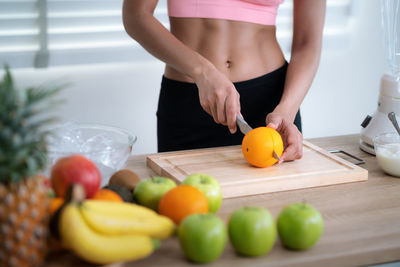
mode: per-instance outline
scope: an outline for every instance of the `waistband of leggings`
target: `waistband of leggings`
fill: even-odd
[[[259,86],[265,84],[266,84],[271,80],[286,74],[287,66],[288,68],[288,63],[286,62],[285,61],[284,65],[268,73],[258,77],[243,81],[233,83],[236,88],[239,89],[244,89]],[[193,88],[197,88],[196,84],[194,83],[179,81],[168,78],[163,75],[162,80],[162,87],[173,88],[189,89]]]

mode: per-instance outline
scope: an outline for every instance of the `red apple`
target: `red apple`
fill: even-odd
[[[77,183],[82,184],[84,188],[86,193],[86,198],[91,198],[96,193],[100,186],[101,182],[101,175],[97,167],[93,162],[81,155],[73,155],[59,159],[52,168],[51,173],[51,180],[52,186],[55,192],[58,197],[65,197],[68,187],[72,184]]]

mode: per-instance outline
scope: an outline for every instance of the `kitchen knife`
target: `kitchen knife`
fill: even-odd
[[[241,132],[245,135],[250,131],[252,130],[252,129],[244,119],[238,114],[236,116],[236,122]]]
[[[241,132],[245,135],[250,131],[252,130],[252,129],[244,119],[238,113],[236,116],[236,122]],[[273,149],[273,156],[276,160],[280,161],[280,158],[278,154]]]

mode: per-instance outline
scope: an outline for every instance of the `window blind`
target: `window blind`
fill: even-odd
[[[121,18],[122,0],[0,0],[0,64],[8,63],[12,67],[41,67],[126,61],[135,62],[153,59],[145,50],[125,33]],[[345,45],[351,31],[351,19],[354,14],[356,0],[328,0],[326,20],[324,32],[324,48],[336,49]],[[292,0],[286,0],[279,8],[277,22],[277,36],[285,54],[290,53],[290,49],[292,33],[292,12],[293,4]],[[156,17],[169,29],[166,0],[159,0],[155,13]]]
[[[8,63],[12,66],[27,66],[28,61],[32,65],[33,65],[35,54],[39,49],[39,33],[38,20],[39,14],[36,1],[34,0],[0,0],[0,63],[3,64]]]
[[[323,34],[323,50],[335,50],[342,49],[348,46],[351,40],[351,35],[354,30],[355,19],[357,15],[359,0],[327,0],[327,4],[324,29]],[[277,27],[277,38],[285,55],[289,55],[291,49],[293,17],[293,0],[285,0],[283,4],[279,7],[276,25]]]

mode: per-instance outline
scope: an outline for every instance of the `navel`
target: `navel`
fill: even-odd
[[[232,64],[233,63],[229,60],[226,61],[226,66],[227,68],[231,68]]]

